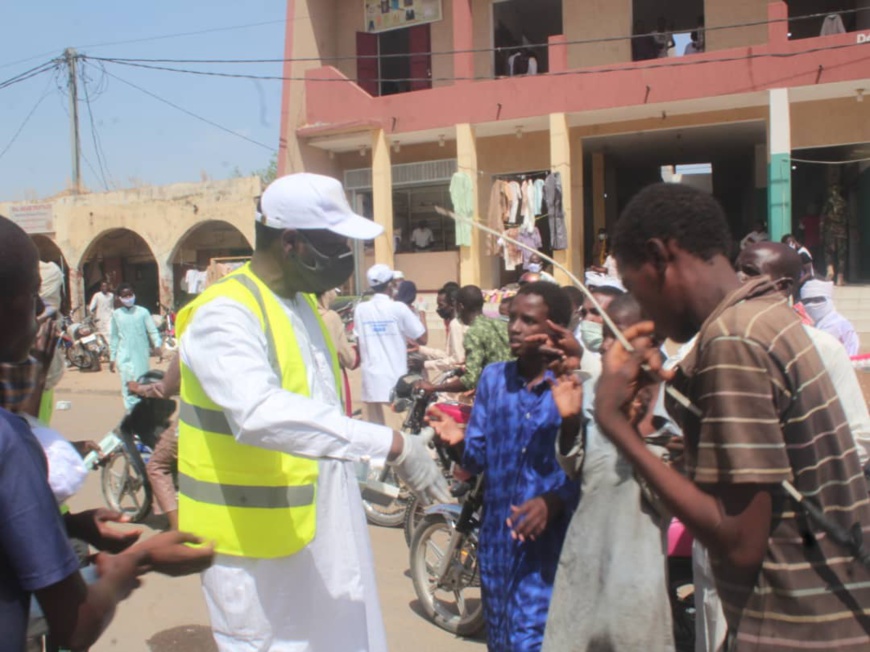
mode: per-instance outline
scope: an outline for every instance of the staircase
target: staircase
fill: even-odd
[[[870,351],[870,285],[848,285],[834,288],[834,300],[836,309],[853,324],[861,339],[861,348],[862,352]]]

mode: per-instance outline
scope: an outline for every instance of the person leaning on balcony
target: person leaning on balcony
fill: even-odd
[[[369,541],[354,463],[370,457],[372,464],[390,463],[408,486],[428,499],[449,500],[444,480],[420,439],[406,436],[385,427],[348,418],[343,411],[337,355],[317,310],[315,294],[341,285],[353,274],[354,260],[347,239],[371,240],[383,231],[376,223],[353,213],[337,179],[305,173],[281,177],[268,186],[262,195],[252,262],[212,286],[179,313],[177,327],[180,338],[182,378],[179,435],[179,526],[216,542],[215,565],[201,577],[216,644],[222,652],[250,650],[345,650],[383,652],[386,646]]]

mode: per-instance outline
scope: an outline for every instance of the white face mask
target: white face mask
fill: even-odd
[[[603,241],[607,239],[607,235],[602,233],[598,235],[599,240]]]
[[[804,307],[807,313],[816,325],[817,324],[835,310],[832,302],[827,299],[821,302],[811,303],[804,302]]]
[[[542,265],[538,263],[529,263],[527,270],[533,273],[540,273],[542,270]]]
[[[134,306],[136,299],[134,294],[133,296],[120,298],[120,303],[125,307],[129,308]]]
[[[581,337],[584,347],[588,350],[594,352],[600,352],[601,346],[603,342],[603,324],[586,320],[580,322]]]

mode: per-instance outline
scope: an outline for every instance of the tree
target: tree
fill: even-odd
[[[260,177],[263,188],[264,188],[277,178],[277,153],[273,153],[268,164],[265,168],[256,171],[253,173]]]

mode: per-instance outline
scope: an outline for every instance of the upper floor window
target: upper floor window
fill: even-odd
[[[665,3],[654,0],[633,0],[632,60],[636,61],[660,58],[675,57],[698,53],[706,51],[706,36],[704,26],[704,0],[676,0]]]
[[[563,34],[562,7],[562,0],[495,0],[493,4],[493,43],[495,47],[494,71],[496,76],[511,76],[542,73],[549,71],[548,51],[548,37]]]
[[[870,29],[870,3],[866,0],[787,0],[789,19],[789,38],[794,39],[809,38],[866,29]]]

